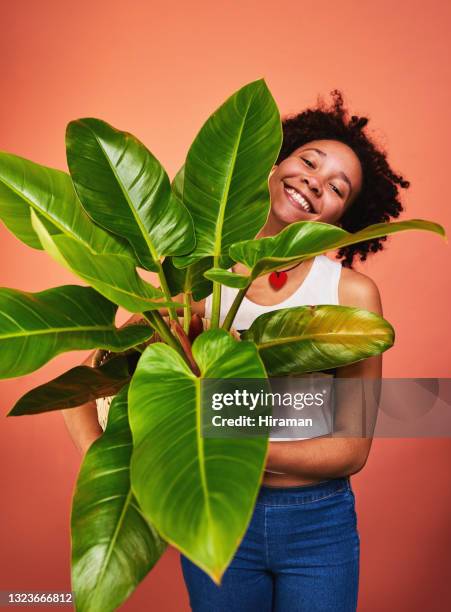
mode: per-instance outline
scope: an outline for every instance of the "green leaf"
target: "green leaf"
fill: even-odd
[[[114,323],[117,307],[90,288],[71,285],[67,285],[36,293],[30,293],[7,288],[0,288],[0,349],[2,357],[0,361],[0,379],[21,376],[37,369],[59,354],[67,351],[100,348],[118,352],[132,347],[148,338],[153,331],[147,326],[129,325],[122,329],[116,328]]]
[[[130,459],[133,447],[127,412],[127,385],[113,401],[110,409],[107,427],[103,435],[92,444],[85,457],[78,478],[74,495],[71,519],[72,535],[72,581],[76,599],[76,610],[80,612],[97,611],[108,612],[116,610],[127,598],[155,564],[167,546],[152,525],[146,520],[132,491],[130,480]]]
[[[188,253],[194,248],[195,240],[192,220],[186,208],[171,191],[169,179],[161,164],[143,144],[133,135],[116,129],[104,121],[92,117],[69,122],[66,133],[67,159],[72,178],[79,197],[85,209],[96,222],[111,231],[127,239],[133,247],[143,266],[152,270],[157,270],[157,264],[162,256]]]
[[[240,289],[246,288],[249,284],[249,277],[247,276],[234,273],[228,270],[224,270],[220,268],[211,268],[205,272],[204,276],[212,281],[218,282],[227,286]]]
[[[241,241],[231,246],[230,255],[234,261],[241,262],[249,268],[248,284],[261,275],[277,270],[331,250],[358,243],[370,239],[408,230],[421,230],[434,232],[445,237],[445,230],[441,225],[425,220],[413,219],[405,221],[375,224],[355,233],[351,233],[335,226],[319,222],[301,222],[293,223],[275,236],[254,240]],[[224,284],[234,287],[229,277],[224,277]]]
[[[173,258],[167,257],[163,264],[163,270],[167,280],[171,295],[172,296],[182,293],[190,293],[195,301],[199,301],[205,298],[212,293],[212,283],[204,277],[204,272],[212,267],[213,263],[213,257],[208,257],[204,258],[189,266],[184,268],[175,267]],[[174,193],[179,199],[183,201],[183,194],[184,174],[185,166],[182,166],[177,173],[172,182],[171,187]]]
[[[204,272],[212,267],[212,258],[205,258],[185,268],[181,269],[174,266],[172,258],[166,258],[163,264],[163,268],[168,284],[170,291],[172,297],[181,293],[191,293],[195,301],[199,301],[205,298],[212,293],[212,282],[204,277]]]
[[[0,152],[0,217],[10,231],[26,244],[34,248],[42,248],[31,223],[30,210],[35,211],[50,234],[62,233],[77,239],[96,253],[104,253],[121,254],[134,259],[133,251],[124,240],[105,231],[91,220],[81,205],[76,195],[70,176],[58,170],[49,168],[17,156]]]
[[[201,435],[200,379],[195,376],[180,356],[171,348],[162,344],[155,344],[148,347],[142,355],[130,386],[129,397],[129,417],[134,443],[131,465],[132,485],[143,511],[156,527],[160,534],[218,582],[235,552],[250,520],[258,491],[263,468],[267,442],[267,438],[208,438]],[[253,343],[236,341],[223,330],[210,330],[199,336],[193,344],[193,355],[201,371],[201,378],[266,378],[265,370]]]
[[[319,305],[288,308],[266,313],[258,317],[242,335],[243,339],[252,341],[256,344],[269,376],[278,376],[318,371],[343,366],[383,352],[392,346],[394,341],[394,331],[389,322],[374,313],[357,308],[331,305]]]
[[[162,308],[169,305],[164,300],[164,293],[142,279],[137,272],[134,263],[127,257],[120,255],[95,255],[81,243],[64,235],[51,236],[36,216],[32,212],[32,223],[47,253],[60,264],[73,272],[93,287],[100,293],[113,302],[132,312],[140,312]]]
[[[208,256],[221,257],[221,267],[227,267],[229,246],[236,241],[254,237],[265,223],[270,207],[268,184],[268,175],[280,149],[282,134],[278,109],[263,78],[247,85],[231,96],[204,124],[189,150],[184,170],[183,201],[193,217],[197,240],[195,249],[188,255],[174,259],[175,266],[184,267]]]
[[[126,356],[120,355],[111,359],[99,367],[77,366],[50,381],[31,390],[18,400],[7,416],[27,415],[76,407],[98,398],[114,396],[130,379],[129,363]]]
[[[179,170],[172,181],[171,186],[172,191],[179,200],[183,202],[183,191],[185,167],[183,164]]]

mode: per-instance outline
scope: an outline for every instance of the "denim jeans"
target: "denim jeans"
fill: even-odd
[[[343,477],[305,486],[287,487],[261,486],[252,518],[241,544],[223,576],[221,586],[217,586],[206,573],[181,554],[181,564],[193,612],[355,612],[357,605],[360,545],[355,508],[355,501],[349,478]]]

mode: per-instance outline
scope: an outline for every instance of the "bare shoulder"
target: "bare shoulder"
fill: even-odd
[[[359,307],[376,313],[382,315],[382,304],[379,290],[373,279],[366,275],[350,268],[342,267],[339,285],[339,305]]]

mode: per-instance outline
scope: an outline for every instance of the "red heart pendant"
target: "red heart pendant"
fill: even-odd
[[[279,290],[284,286],[287,281],[287,273],[283,271],[279,272],[273,272],[269,275],[269,279],[268,279],[271,286],[274,290]]]

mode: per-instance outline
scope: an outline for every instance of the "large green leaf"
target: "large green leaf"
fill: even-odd
[[[85,118],[69,123],[66,133],[67,159],[73,181],[83,206],[94,220],[107,229],[125,238],[130,242],[143,266],[156,271],[161,256],[189,253],[194,248],[195,240],[192,219],[184,205],[171,191],[169,179],[162,166],[147,148],[133,135],[116,129],[104,121],[92,118]]]
[[[201,378],[195,376],[180,356],[171,348],[162,344],[150,345],[142,355],[130,386],[129,397],[129,415],[134,444],[131,466],[132,485],[145,515],[149,518],[164,538],[197,564],[218,583],[224,571],[234,554],[250,519],[261,479],[267,443],[267,438],[210,438],[201,436],[200,378],[226,379],[231,378],[265,378],[265,371],[254,344],[249,342],[238,342],[222,330],[210,330],[198,337],[193,344],[193,354],[201,372]]]
[[[128,357],[122,354],[111,359],[99,367],[77,366],[50,381],[31,390],[18,400],[7,416],[27,415],[76,407],[98,398],[113,396],[131,379]]]
[[[87,246],[95,253],[109,253],[122,254],[134,259],[134,254],[126,241],[106,231],[94,223],[86,213],[76,195],[70,176],[63,172],[43,166],[17,156],[0,152],[0,217],[5,224],[17,237],[28,245],[38,249],[42,248],[31,223],[30,211],[34,210],[40,217],[50,234],[62,233],[75,238]]]
[[[389,322],[374,313],[357,308],[331,305],[305,306],[282,309],[266,313],[258,317],[242,335],[243,339],[253,341],[257,346],[269,376],[278,376],[318,371],[343,366],[383,352],[392,346],[394,341],[394,331]]]
[[[51,236],[37,217],[32,212],[32,224],[47,253],[59,263],[73,272],[93,287],[100,293],[113,302],[132,312],[143,312],[169,306],[164,300],[163,292],[142,279],[137,272],[135,265],[129,258],[121,255],[95,255],[81,243],[67,236],[61,235]]]
[[[159,559],[166,545],[152,525],[146,520],[132,491],[130,481],[130,459],[133,447],[127,412],[127,385],[114,400],[110,408],[107,427],[103,435],[92,444],[85,457],[79,474],[74,495],[71,519],[72,535],[72,581],[77,612],[113,612],[133,591]]]
[[[278,109],[263,79],[247,85],[231,96],[204,124],[189,150],[184,169],[183,201],[193,217],[197,240],[195,248],[191,254],[175,259],[175,266],[184,267],[207,256],[222,257],[221,268],[229,262],[228,247],[236,241],[254,237],[265,223],[270,207],[268,184],[268,175],[280,149],[282,134]]]
[[[212,293],[212,282],[205,277],[204,273],[212,267],[212,258],[205,258],[185,268],[181,269],[174,266],[172,258],[166,258],[163,264],[163,269],[170,291],[172,297],[181,293],[190,293],[195,301],[199,301],[205,298]]]
[[[195,301],[199,301],[205,298],[212,293],[212,282],[204,277],[204,273],[213,266],[213,257],[208,257],[204,258],[185,268],[179,268],[174,265],[173,258],[167,257],[163,264],[163,270],[172,296],[184,293],[191,294]],[[183,201],[183,196],[184,174],[185,167],[183,165],[179,170],[171,183],[171,187],[176,196]]]
[[[152,331],[148,326],[132,325],[119,329],[114,323],[117,306],[104,298],[91,288],[72,285],[68,285],[36,293],[30,293],[7,288],[0,288],[0,379],[21,376],[37,369],[59,354],[68,351],[101,348],[119,352],[142,342],[150,336]]]
[[[249,268],[250,272],[245,283],[245,276],[240,274],[237,280],[234,274],[228,271],[212,270],[208,271],[208,278],[229,286],[243,288],[249,285],[258,276],[292,265],[305,259],[335,249],[367,240],[408,230],[421,230],[433,232],[445,237],[445,229],[440,225],[430,221],[418,219],[413,219],[405,221],[375,224],[355,233],[351,233],[333,225],[317,222],[301,222],[293,223],[275,236],[253,240],[242,241],[232,245],[230,249],[230,255],[234,261],[240,262]]]

